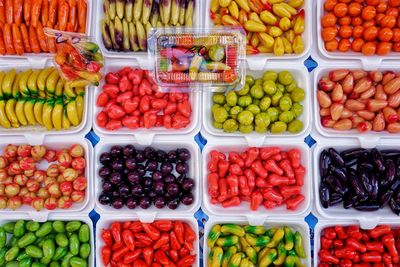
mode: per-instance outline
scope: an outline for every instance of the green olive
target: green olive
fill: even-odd
[[[286,89],[285,91],[285,86],[279,83],[278,83],[276,87],[277,87],[277,92],[285,93]]]
[[[232,107],[227,104],[223,104],[225,105],[223,106],[226,110],[227,111],[229,112],[231,108]]]
[[[270,80],[275,82],[276,81],[278,77],[278,73],[273,71],[266,71],[263,76],[263,80],[265,81]]]
[[[290,93],[291,92],[295,89],[297,88],[297,84],[296,80],[293,80],[290,84],[286,86],[286,91]]]
[[[293,120],[293,121],[289,123],[288,127],[288,131],[291,133],[298,133],[302,131],[304,126],[303,127],[303,123],[299,120]]]
[[[253,97],[252,104],[258,105],[259,107],[260,103],[260,99],[254,99]]]
[[[228,112],[225,108],[221,107],[214,109],[213,116],[215,121],[218,122],[222,123],[227,120],[228,116]]]
[[[295,114],[291,111],[286,111],[282,112],[279,116],[279,120],[283,122],[288,123],[294,120],[295,116]]]
[[[252,77],[254,76],[248,75],[247,74],[245,80],[246,84],[249,84],[249,86],[252,86],[255,82],[254,78]]]
[[[212,108],[211,109],[212,112],[216,111],[214,110],[216,109],[223,106],[219,105],[220,104],[213,104]]]
[[[261,79],[256,79],[255,81],[255,85],[262,85],[263,84],[263,80]]]
[[[270,107],[271,103],[271,98],[267,96],[263,97],[265,98],[262,98],[259,104],[261,110],[264,111],[265,111]]]
[[[250,94],[253,98],[257,99],[261,99],[264,95],[263,87],[260,85],[256,85],[252,86],[250,90]]]
[[[272,105],[274,106],[278,106],[280,100],[283,96],[284,95],[280,92],[276,92],[272,97]]]
[[[226,101],[224,93],[214,93],[212,98],[213,102],[218,104],[222,105],[226,103]]]
[[[249,84],[246,83],[242,89],[238,91],[237,90],[237,95],[242,96],[247,95],[249,93],[250,89],[250,88]]]
[[[284,85],[288,85],[292,82],[293,78],[291,73],[288,71],[283,71],[279,73],[278,78],[279,82]]]
[[[271,127],[271,133],[275,134],[280,133],[281,133],[285,132],[287,128],[287,124],[285,122],[279,121],[277,121],[273,123]]]
[[[227,93],[226,97],[226,101],[229,106],[236,106],[238,99],[236,92],[232,91],[231,91]]]
[[[267,113],[263,112],[258,114],[257,114],[255,118],[255,124],[258,126],[263,126],[268,127],[270,125],[271,121],[270,117]]]
[[[214,128],[221,129],[223,129],[223,123],[218,122],[214,121],[213,124]]]
[[[270,118],[271,122],[274,122],[278,120],[279,112],[279,110],[278,109],[274,107],[271,107],[266,110],[268,111],[266,111]]]
[[[246,111],[242,111],[238,116],[238,120],[240,124],[247,125],[251,125],[254,119],[254,116],[252,112],[245,110]]]
[[[291,109],[292,105],[292,100],[288,95],[287,97],[286,95],[282,97],[279,101],[279,106],[282,111],[287,111]]]
[[[258,133],[266,133],[268,129],[267,127],[263,126],[256,125],[255,127],[255,131]]]
[[[229,119],[225,121],[223,125],[223,128],[225,132],[229,132],[230,133],[234,132],[238,130],[238,124],[236,120],[232,119]]]
[[[249,104],[251,105],[247,106],[246,110],[249,111],[255,115],[260,113],[261,111],[260,112],[260,108],[259,106],[254,104]]]
[[[263,83],[263,89],[266,94],[270,95],[270,96],[275,94],[277,90],[277,86],[275,82],[271,80],[268,80]]]
[[[218,44],[215,44],[210,47],[208,51],[208,54],[211,60],[218,62],[223,60],[225,56],[225,51],[224,47]]]
[[[236,119],[239,113],[243,111],[243,108],[239,106],[234,106],[236,107],[232,107],[230,110],[230,112],[229,112],[231,117],[235,119]]]
[[[294,102],[300,102],[304,100],[305,96],[305,91],[301,88],[298,88],[294,89],[291,93],[291,97]]]
[[[251,96],[247,95],[239,97],[238,102],[237,104],[242,107],[245,107],[251,104],[252,103],[252,99]]]
[[[300,116],[303,112],[303,107],[302,105],[298,103],[294,103],[292,106],[291,111],[294,112],[294,113],[296,117]]]
[[[254,129],[254,128],[253,124],[249,125],[245,125],[241,124],[239,126],[239,131],[242,133],[246,134],[251,133]]]

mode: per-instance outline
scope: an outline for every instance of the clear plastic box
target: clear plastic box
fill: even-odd
[[[148,43],[149,61],[153,63],[152,71],[155,80],[160,87],[161,91],[171,92],[176,91],[188,91],[197,87],[206,90],[240,86],[244,82],[245,74],[244,64],[245,54],[245,37],[244,32],[241,28],[221,27],[212,29],[188,28],[178,27],[176,28],[160,28],[152,30],[148,38]]]

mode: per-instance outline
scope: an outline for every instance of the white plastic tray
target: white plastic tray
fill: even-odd
[[[140,221],[144,223],[150,223],[156,220],[171,220],[176,221],[178,220],[189,224],[196,234],[196,238],[194,242],[194,252],[197,254],[195,264],[194,262],[193,267],[200,267],[199,258],[200,258],[199,239],[199,233],[198,224],[195,218],[191,217],[184,216],[171,212],[167,215],[168,214],[158,216],[152,220],[143,220],[138,217],[134,215],[130,215],[124,214],[108,216],[102,216],[97,223],[96,228],[96,252],[97,266],[103,266],[101,254],[101,250],[104,245],[104,241],[102,240],[101,235],[102,229],[109,229],[112,222],[118,221],[122,222],[129,221]]]
[[[349,51],[344,53],[339,51],[335,52],[330,52],[325,49],[324,42],[322,39],[321,32],[322,28],[321,23],[321,17],[325,14],[323,5],[325,1],[316,1],[316,11],[312,14],[316,14],[316,25],[317,43],[318,49],[322,56],[328,59],[334,59],[347,61],[348,60],[355,60],[360,61],[365,66],[379,66],[383,60],[396,60],[400,59],[400,53],[391,52],[387,55],[383,56],[373,55],[375,56],[364,56],[361,52],[357,52]]]
[[[38,125],[32,126],[26,126],[18,128],[11,128],[7,129],[0,127],[0,136],[5,135],[14,136],[21,135],[25,136],[29,144],[42,144],[46,136],[58,135],[62,136],[72,134],[85,134],[91,129],[92,121],[91,108],[89,108],[92,104],[92,95],[91,91],[93,91],[95,87],[87,87],[84,99],[84,111],[81,124],[79,126],[75,127],[72,126],[69,130],[63,130],[57,131],[53,129],[49,131],[45,128]],[[25,60],[21,60],[7,59],[7,61],[0,65],[0,71],[4,71],[9,70],[13,68],[17,71],[23,71],[31,68],[35,69],[39,69],[47,67],[54,66],[54,65],[51,59],[47,58],[39,62],[36,62],[33,64]]]
[[[92,220],[87,216],[77,215],[77,214],[65,216],[65,215],[52,214],[46,219],[48,220],[41,220],[37,222],[54,221],[58,220],[67,221],[73,221],[77,220],[87,224],[89,226],[90,232],[90,240],[91,252],[88,259],[88,266],[90,267],[94,267],[95,265],[95,250],[94,229]],[[15,215],[11,215],[9,216],[8,216],[4,219],[0,219],[0,225],[2,225],[8,222],[14,222],[21,219],[24,220],[30,220],[32,219],[24,215],[14,216]]]
[[[87,184],[86,195],[84,201],[80,203],[74,203],[70,209],[61,209],[57,208],[54,210],[49,210],[43,209],[39,212],[34,210],[31,206],[23,205],[18,209],[14,211],[8,208],[0,210],[0,216],[5,216],[7,217],[11,215],[24,216],[36,221],[44,221],[51,217],[53,214],[59,216],[62,214],[68,214],[68,215],[76,213],[86,214],[92,210],[94,206],[93,195],[93,173],[92,169],[93,163],[93,149],[89,141],[82,137],[64,136],[62,141],[58,138],[50,136],[47,136],[42,144],[48,148],[57,150],[69,147],[74,144],[80,144],[85,150],[86,167],[85,172],[85,176],[87,180]],[[26,144],[26,141],[24,137],[13,137],[12,140],[5,138],[0,139],[0,154],[3,154],[4,148],[10,143],[17,145]]]
[[[100,23],[104,16],[103,5],[104,0],[96,0],[95,6],[94,8],[96,13],[94,19],[92,23],[98,27],[94,27],[93,33],[96,39],[96,41],[105,56],[109,58],[124,58],[134,60],[143,66],[147,66],[150,62],[149,61],[147,50],[146,52],[123,52],[111,51],[105,48],[102,38]],[[202,2],[203,0],[195,0],[194,14],[193,27],[200,27],[203,25],[201,21],[202,17],[201,10]]]
[[[142,128],[134,130],[126,128],[122,128],[116,131],[110,131],[98,126],[96,119],[97,115],[102,109],[102,107],[97,107],[96,102],[98,96],[102,91],[102,87],[105,83],[104,77],[99,86],[93,90],[93,122],[93,128],[97,135],[104,137],[122,136],[127,137],[133,136],[140,144],[150,145],[152,142],[155,136],[176,135],[196,135],[200,128],[200,119],[199,121],[200,114],[200,92],[190,92],[190,101],[192,109],[191,122],[186,128],[177,130],[173,129],[167,129],[163,127],[160,127],[149,129]],[[130,61],[126,61],[120,60],[116,61],[112,58],[108,58],[104,70],[104,76],[111,71],[117,71],[128,65],[133,68],[149,69],[146,67]]]
[[[287,226],[291,228],[292,230],[297,231],[301,234],[303,241],[303,246],[306,253],[306,259],[301,259],[305,266],[310,267],[312,266],[311,259],[312,258],[310,244],[310,236],[308,224],[303,221],[297,220],[289,220],[285,218],[285,219],[274,220],[270,219],[263,221],[258,222],[260,223],[254,224],[250,223],[250,225],[255,225],[262,226],[269,228],[276,227]],[[205,226],[204,233],[203,258],[204,266],[210,267],[207,261],[210,250],[207,244],[207,238],[209,233],[214,225],[217,224],[233,223],[241,225],[249,224],[249,222],[245,219],[241,217],[211,217],[207,222]]]
[[[125,206],[121,209],[117,210],[110,206],[101,205],[98,200],[98,198],[102,191],[102,180],[98,175],[98,171],[102,165],[99,160],[100,155],[104,152],[108,152],[113,145],[119,145],[123,146],[128,144],[132,144],[139,149],[143,149],[147,146],[140,145],[131,140],[123,139],[115,140],[104,138],[95,146],[95,161],[94,176],[93,176],[95,187],[95,199],[96,209],[102,214],[122,214],[120,213],[136,214],[141,220],[148,221],[152,221],[157,215],[180,214],[194,214],[199,209],[201,200],[200,201],[201,193],[200,170],[200,151],[198,145],[193,141],[174,138],[168,138],[168,140],[156,140],[151,146],[157,149],[168,150],[179,148],[187,148],[191,154],[191,158],[188,163],[189,167],[188,177],[192,178],[195,182],[195,186],[192,192],[194,196],[194,201],[192,205],[188,206],[181,204],[179,206],[176,210],[170,210],[167,206],[162,209],[158,209],[153,205],[145,210],[138,207],[132,210]]]
[[[322,232],[325,228],[332,227],[338,225],[345,227],[348,226],[355,225],[359,225],[358,222],[349,218],[349,219],[341,221],[337,221],[333,220],[328,221],[322,220],[324,221],[319,221],[314,230],[314,253],[313,266],[318,266],[319,261],[319,257],[318,254],[320,250],[321,244],[320,246],[320,241]],[[383,225],[389,225],[392,227],[399,228],[400,225],[398,219],[396,220],[386,219],[378,224]],[[359,226],[363,229],[371,229],[375,227],[376,226],[366,227],[362,226]]]
[[[254,55],[247,55],[247,60],[248,66],[254,67],[255,69],[259,70],[266,66],[268,60],[299,60],[299,64],[304,62],[302,61],[307,58],[310,52],[313,40],[312,39],[312,15],[313,13],[311,0],[307,0],[309,1],[304,1],[304,5],[302,9],[304,9],[305,13],[305,30],[302,34],[304,45],[304,50],[302,54],[286,54],[283,56],[276,56],[271,53],[262,53]],[[204,0],[203,14],[205,15],[205,20],[204,24],[205,28],[213,27],[214,26],[213,22],[210,17],[210,4],[211,0]],[[270,65],[275,66],[275,62]]]
[[[213,126],[213,121],[211,109],[213,104],[211,92],[204,92],[203,95],[202,113],[203,125],[202,133],[207,139],[220,137],[231,137],[244,138],[251,146],[260,146],[266,139],[273,138],[283,138],[287,139],[294,138],[306,137],[309,133],[311,129],[311,89],[309,75],[308,71],[302,64],[298,63],[294,64],[283,61],[279,61],[268,67],[261,70],[248,69],[246,74],[251,75],[256,79],[261,78],[264,72],[270,70],[279,72],[286,70],[290,71],[297,82],[299,87],[303,88],[305,91],[305,98],[301,103],[303,106],[303,114],[297,118],[302,121],[304,125],[303,130],[297,134],[292,134],[288,132],[281,134],[273,134],[269,132],[262,134],[254,132],[250,134],[243,134],[238,131],[234,133],[225,133],[222,129],[218,129]]]
[[[44,60],[47,58],[52,58],[53,54],[49,53],[41,53],[37,54],[33,53],[25,53],[21,56],[17,55],[1,55],[0,58],[0,63],[3,62],[9,62],[11,58],[12,59],[27,59],[32,65],[36,62]],[[92,36],[92,25],[94,25],[92,19],[93,21],[93,15],[94,9],[93,5],[100,0],[86,0],[87,4],[86,28],[86,35],[91,36]],[[97,26],[93,26],[94,29]]]
[[[314,196],[316,211],[321,218],[326,219],[354,220],[364,228],[372,228],[386,219],[393,220],[398,220],[398,216],[392,212],[389,206],[387,205],[383,208],[373,212],[359,211],[352,208],[348,209],[344,209],[342,203],[324,210],[320,202],[319,192],[320,180],[321,182],[319,167],[319,160],[321,152],[325,149],[332,147],[336,149],[339,152],[349,149],[360,147],[354,140],[341,138],[339,143],[334,141],[338,141],[338,139],[332,140],[319,141],[317,146],[313,149],[314,179]],[[381,142],[375,147],[379,149],[387,149],[400,148],[400,142],[392,140],[381,140]]]
[[[332,61],[328,63],[326,61],[314,70],[313,78],[312,93],[313,113],[315,130],[324,137],[333,138],[341,137],[356,138],[360,141],[362,145],[366,146],[370,146],[378,143],[380,139],[394,139],[398,138],[398,134],[392,134],[386,131],[378,132],[370,131],[366,133],[360,133],[357,129],[353,129],[348,131],[341,131],[335,130],[331,128],[326,128],[322,126],[320,117],[319,113],[320,109],[319,104],[317,98],[318,82],[322,77],[327,75],[331,70],[340,69],[346,68],[351,70],[364,69],[362,63],[355,61],[350,61],[345,63],[337,61]],[[400,71],[400,65],[393,62],[394,63],[384,62],[380,66],[376,65],[373,69],[383,71],[391,70],[394,71]],[[318,134],[316,137],[318,138]]]
[[[288,150],[293,148],[297,148],[301,150],[301,163],[306,169],[304,184],[302,188],[302,194],[304,195],[305,199],[299,206],[297,210],[293,211],[287,210],[285,205],[280,206],[270,210],[265,209],[262,204],[257,211],[250,211],[250,202],[242,202],[240,206],[234,207],[224,208],[220,205],[211,204],[208,192],[207,176],[209,172],[207,166],[210,158],[209,152],[215,149],[220,152],[225,153],[233,151],[242,152],[249,148],[247,144],[244,141],[230,140],[225,139],[225,143],[208,143],[205,147],[202,153],[202,196],[203,200],[202,205],[202,209],[209,214],[217,216],[223,214],[229,216],[244,216],[252,224],[260,224],[267,218],[271,217],[272,218],[290,218],[303,217],[310,212],[312,200],[312,178],[310,149],[308,147],[302,140],[288,144],[285,140],[276,140],[262,145],[266,147],[271,146],[278,146],[283,150]]]

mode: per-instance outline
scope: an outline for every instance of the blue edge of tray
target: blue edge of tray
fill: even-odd
[[[204,223],[208,220],[208,216],[200,209],[194,215],[198,222],[199,227],[200,247],[199,255],[200,257],[200,266],[203,266],[203,253],[202,255],[203,247]],[[318,221],[316,217],[311,213],[303,219],[308,223],[310,228],[311,250],[311,255],[313,258],[313,249],[314,227]],[[99,142],[100,138],[91,130],[85,137],[92,143],[93,147]],[[304,63],[308,70],[310,72],[319,65],[310,56]],[[201,150],[206,145],[207,141],[199,132],[194,138],[194,139],[199,146]],[[100,215],[93,209],[89,214],[89,216],[93,222],[94,228],[96,228],[96,224],[100,217]],[[305,138],[304,142],[311,148],[316,142],[310,135]]]

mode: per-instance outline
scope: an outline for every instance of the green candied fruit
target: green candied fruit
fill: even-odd
[[[246,134],[251,133],[254,129],[254,128],[253,124],[249,125],[245,125],[241,124],[239,126],[239,131],[242,133]]]
[[[223,105],[227,102],[226,101],[224,93],[214,93],[212,98],[213,102],[218,104]]]
[[[243,111],[243,108],[239,106],[235,106],[231,108],[229,113],[232,118],[236,119],[239,113]]]
[[[221,107],[214,109],[213,116],[215,121],[218,122],[222,123],[227,120],[228,116],[228,112],[225,108]]]
[[[258,105],[258,107],[260,103],[260,99],[253,99],[252,102],[252,104]]]
[[[268,128],[264,126],[257,125],[255,126],[255,130],[257,133],[261,133],[262,134],[267,132]]]
[[[247,95],[249,93],[250,89],[250,88],[249,84],[246,83],[242,89],[236,92],[238,94],[236,95],[242,96]]]
[[[271,121],[270,117],[267,113],[263,112],[258,114],[257,114],[255,118],[255,122],[256,126],[261,126],[268,127],[270,125]]]
[[[252,103],[252,99],[251,96],[247,95],[239,97],[238,102],[237,104],[242,107],[246,107]]]
[[[293,80],[290,84],[286,86],[286,91],[290,93],[291,92],[298,87],[297,84],[296,80]]]
[[[223,60],[225,56],[225,51],[224,47],[218,44],[215,44],[210,47],[208,51],[209,58],[214,61],[218,62]]]
[[[276,81],[278,77],[278,73],[274,71],[266,71],[263,75],[263,80],[265,81],[270,80],[275,82]]]
[[[278,83],[277,86],[277,92],[281,92],[283,95],[286,91],[285,86],[281,84]]]
[[[232,107],[227,104],[224,104],[223,108],[227,111],[228,111],[228,114],[229,112],[231,108]]]
[[[218,122],[214,121],[213,120],[213,124],[214,128],[221,129],[223,129],[223,123]]]
[[[256,79],[255,81],[255,85],[262,85],[263,84],[263,80],[261,79]]]
[[[283,96],[282,92],[279,92],[279,91],[275,93],[272,97],[272,105],[274,106],[278,106],[280,100]]]
[[[263,97],[265,98],[262,98],[259,104],[259,106],[261,110],[262,111],[266,111],[271,105],[271,98],[267,96]]]
[[[237,104],[238,98],[236,92],[232,91],[231,91],[227,93],[226,98],[226,103],[230,106],[236,106]]]
[[[271,122],[274,122],[278,120],[279,114],[280,113],[278,109],[274,107],[271,107],[266,110],[268,111],[266,111],[270,118]]]
[[[264,95],[263,87],[260,85],[256,85],[252,86],[250,90],[250,94],[253,98],[257,99],[261,99]]]
[[[300,116],[303,112],[303,107],[302,105],[298,103],[294,103],[292,106],[291,111],[294,112],[294,113],[296,117]]]
[[[230,133],[235,132],[237,131],[239,126],[237,121],[233,119],[229,119],[224,122],[223,127],[224,131]]]
[[[279,83],[283,84],[284,85],[289,85],[293,80],[292,74],[288,71],[283,71],[279,73],[278,78]]]
[[[215,110],[216,109],[222,107],[221,105],[217,104],[213,104],[211,110],[213,113]]]
[[[295,116],[295,114],[291,111],[286,111],[282,112],[279,116],[279,120],[283,122],[288,123],[294,120]]]
[[[277,121],[273,123],[271,127],[271,132],[275,134],[280,133],[281,133],[285,132],[287,128],[287,124],[285,122],[279,121]]]
[[[255,115],[259,114],[261,112],[259,106],[254,104],[249,104],[251,105],[247,106],[246,110],[249,111]]]
[[[292,105],[292,99],[288,96],[286,95],[282,97],[279,101],[279,106],[282,111],[287,111],[291,109]]]
[[[240,124],[247,125],[251,125],[253,123],[254,117],[253,113],[249,111],[245,110],[246,111],[242,111],[238,116],[238,120]]]
[[[253,76],[249,75],[246,75],[245,81],[247,85],[248,83],[249,85],[250,86],[254,85],[255,81]]]
[[[291,97],[294,102],[300,102],[304,100],[305,96],[305,91],[301,88],[298,88],[294,89],[291,93]]]
[[[275,82],[271,80],[268,80],[263,83],[263,89],[265,93],[271,96],[275,94],[277,90],[277,86]]]
[[[288,127],[288,131],[291,133],[298,133],[302,131],[304,126],[303,123],[299,120],[293,120],[293,121],[289,123]]]

